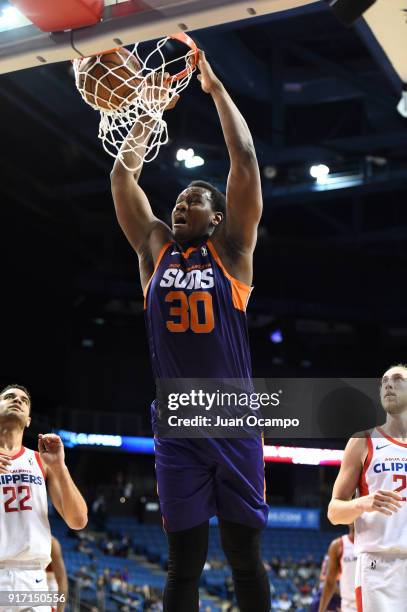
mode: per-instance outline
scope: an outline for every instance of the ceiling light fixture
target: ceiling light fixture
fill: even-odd
[[[318,164],[316,165],[312,165],[309,170],[311,177],[315,178],[318,182],[324,182],[330,171],[330,168],[324,164]]]

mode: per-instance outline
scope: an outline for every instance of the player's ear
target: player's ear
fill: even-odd
[[[27,428],[30,426],[31,422],[31,417],[28,417],[26,425],[26,429]]]
[[[215,226],[219,225],[222,222],[223,218],[223,213],[221,212],[216,212],[213,217],[212,220],[212,224]]]

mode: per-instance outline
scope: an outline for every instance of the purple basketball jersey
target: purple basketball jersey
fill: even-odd
[[[184,254],[175,243],[169,243],[162,248],[157,262],[155,271],[145,291],[145,310],[147,331],[154,374],[156,378],[222,378],[247,379],[251,377],[251,362],[245,311],[251,288],[227,273],[210,239],[195,247],[191,247]]]
[[[154,375],[156,379],[201,378],[223,379],[228,378],[251,381],[251,364],[245,311],[251,288],[230,276],[224,267],[211,241],[207,240],[183,253],[175,243],[168,243],[161,250],[154,273],[145,291],[145,316]],[[260,436],[250,439],[226,439],[220,438],[174,439],[155,435],[156,470],[161,509],[167,531],[176,531],[188,529],[207,520],[216,514],[226,520],[259,528],[265,525],[268,512],[264,497],[264,466],[262,440]],[[152,404],[152,418],[154,434],[157,414],[156,401]]]

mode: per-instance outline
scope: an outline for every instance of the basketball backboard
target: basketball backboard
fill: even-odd
[[[243,0],[105,0],[103,19],[94,26],[68,31],[60,31],[51,33],[43,32],[30,22],[14,11],[10,14],[9,2],[1,1],[0,9],[6,10],[6,18],[0,31],[0,73],[71,59],[96,53],[114,47],[155,39],[181,31],[189,31],[227,22],[243,20],[275,12],[285,11],[316,2],[316,0],[252,0]]]
[[[50,33],[43,32],[12,7],[8,0],[0,0],[0,73],[71,59],[92,54],[120,45],[128,45],[138,42],[155,39],[181,31],[191,31],[219,24],[253,18],[272,13],[287,11],[318,2],[318,0],[236,0],[104,0],[104,11],[102,21],[93,26],[75,30]],[[374,44],[386,54],[393,68],[403,82],[407,83],[407,33],[406,0],[393,0],[390,7],[387,0],[378,0],[364,15],[364,20],[359,21],[371,37]]]

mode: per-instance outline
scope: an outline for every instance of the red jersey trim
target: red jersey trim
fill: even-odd
[[[377,429],[381,435],[394,444],[402,447],[407,448],[407,443],[403,443],[398,441],[387,434],[385,433],[381,427],[377,427]]]
[[[233,304],[236,309],[244,311],[246,310],[248,301],[252,290],[252,287],[240,281],[228,273],[219,256],[211,240],[207,240],[207,245],[213,257],[225,276],[231,283]]]
[[[165,244],[161,248],[159,253],[157,259],[153,272],[148,282],[143,291],[144,297],[144,309],[146,309],[147,305],[147,295],[148,289],[157,270],[165,253],[170,245],[175,244],[171,241],[170,241]]]
[[[359,480],[359,496],[369,495],[369,490],[366,479],[366,473],[369,466],[372,460],[373,454],[373,444],[369,432],[365,432],[365,435],[368,447],[368,451]]]
[[[14,460],[18,458],[23,455],[26,449],[22,445],[21,449],[14,455],[11,455],[9,458],[12,460]]]
[[[34,451],[35,457],[43,475],[44,479],[46,479],[46,474],[41,460],[40,455],[38,451]]]
[[[357,612],[363,612],[362,595],[362,590],[361,586],[357,586],[355,590],[355,596],[356,600]]]

